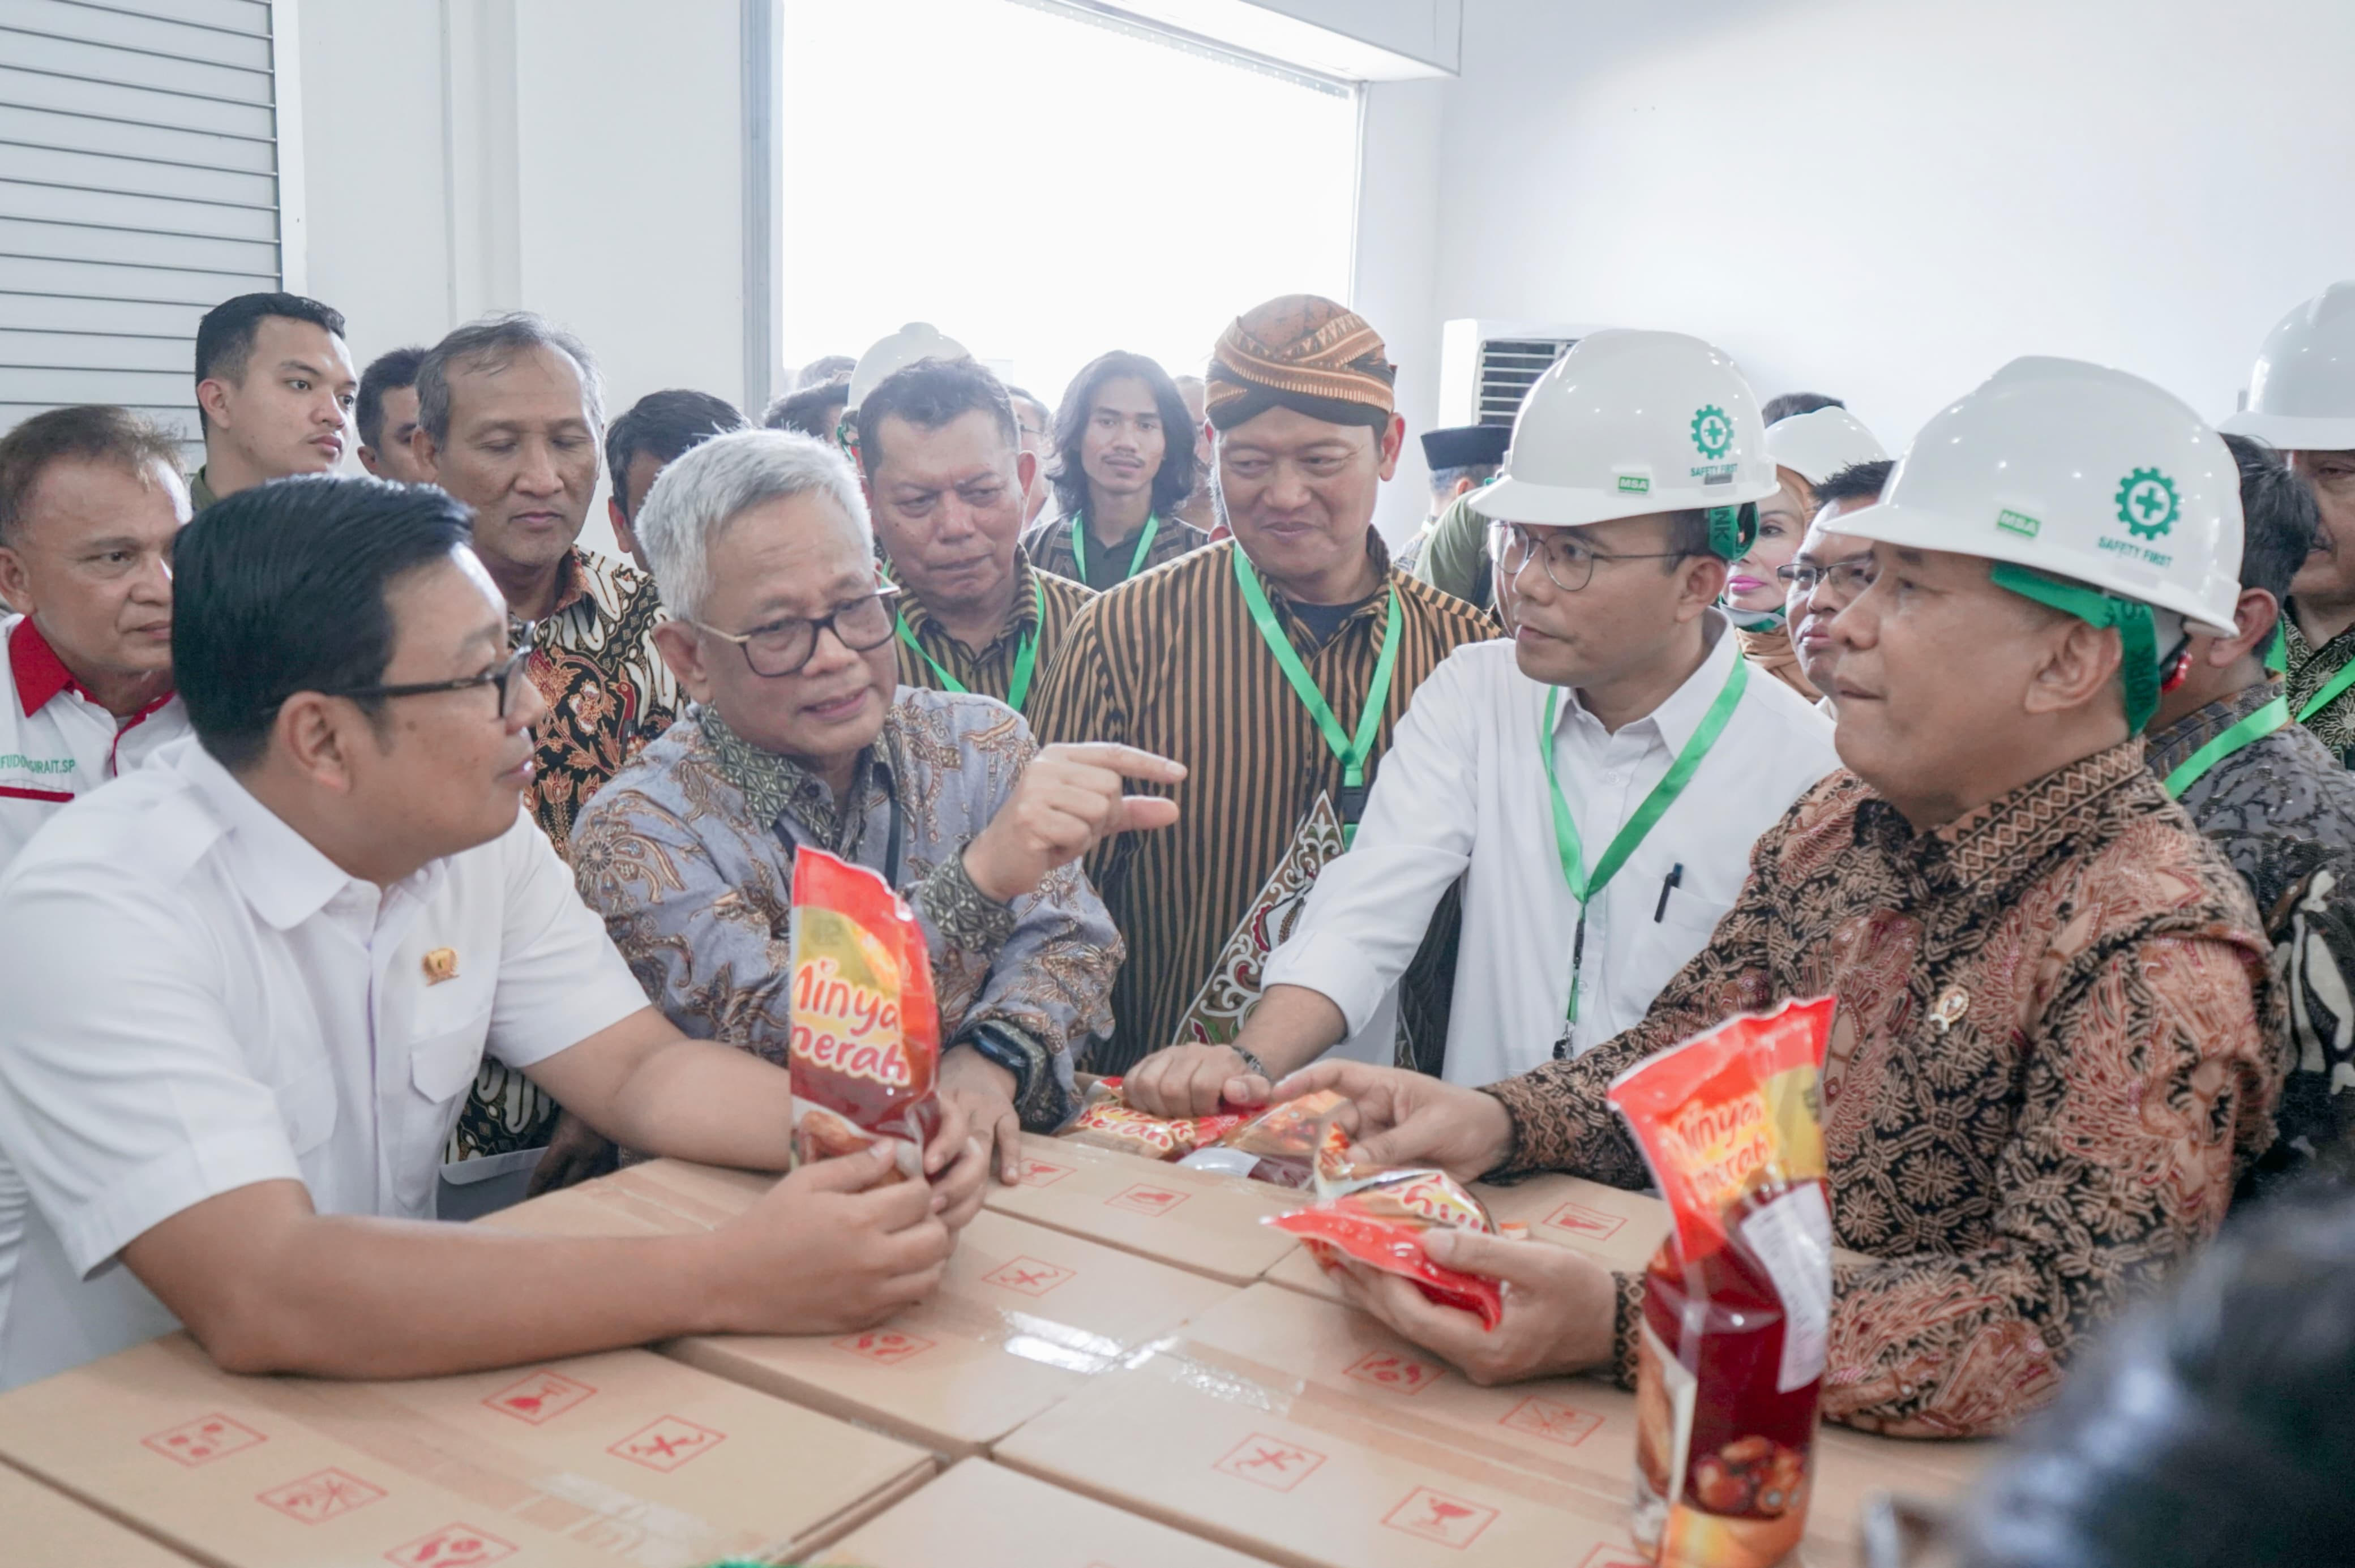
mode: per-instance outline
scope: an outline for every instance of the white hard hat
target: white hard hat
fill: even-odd
[[[2355,449],[2355,282],[2338,282],[2285,315],[2266,337],[2253,371],[2248,408],[2222,421],[2221,431],[2261,439],[2284,451],[2339,451]]]
[[[845,419],[858,411],[865,396],[892,374],[923,360],[959,361],[972,358],[968,350],[928,323],[911,323],[870,347],[858,360],[848,383]]]
[[[1729,356],[1697,337],[1669,332],[1604,329],[1583,337],[1534,383],[1518,411],[1500,479],[1470,496],[1472,508],[1493,519],[1537,525],[1574,526],[1654,513],[1733,507],[1774,495],[1779,485],[1755,395]]]
[[[2017,358],[1925,425],[1893,472],[1880,504],[1841,516],[1839,532],[1893,544],[1969,555],[2026,566],[2176,613],[2213,635],[2234,633],[2243,536],[2237,462],[2217,433],[2187,405],[2161,388],[2121,371],[2066,358]]]
[[[1889,455],[1868,429],[1844,408],[1828,407],[1785,418],[1766,427],[1764,438],[1765,452],[1774,464],[1799,474],[1810,486],[1818,485],[1830,475],[1857,464],[1886,460]]]

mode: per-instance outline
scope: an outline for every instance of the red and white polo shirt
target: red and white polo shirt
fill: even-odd
[[[169,693],[126,718],[119,720],[86,692],[28,616],[0,617],[0,640],[5,640],[5,659],[0,661],[0,868],[5,867],[39,828],[67,804],[144,761],[161,747],[191,732],[177,696]]]

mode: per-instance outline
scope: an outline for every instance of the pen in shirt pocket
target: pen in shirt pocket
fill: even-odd
[[[1654,918],[1656,923],[1663,923],[1668,901],[1671,891],[1680,886],[1683,870],[1682,863],[1676,863],[1664,879]]]

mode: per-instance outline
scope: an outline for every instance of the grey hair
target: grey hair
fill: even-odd
[[[419,401],[418,422],[439,445],[447,442],[451,415],[449,376],[453,364],[492,370],[504,368],[523,353],[546,347],[570,358],[580,374],[592,425],[601,438],[605,425],[602,382],[591,356],[580,339],[533,312],[518,311],[486,316],[453,330],[427,352],[418,368],[415,386]]]
[[[714,588],[709,554],[742,513],[772,500],[815,493],[831,499],[854,524],[865,547],[871,552],[873,534],[868,507],[848,461],[835,445],[798,432],[761,429],[719,435],[702,443],[663,468],[643,504],[633,530],[652,568],[663,602],[673,614],[687,620],[700,617]]]

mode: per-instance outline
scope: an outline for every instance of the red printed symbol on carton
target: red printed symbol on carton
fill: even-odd
[[[1615,1234],[1626,1222],[1624,1217],[1614,1216],[1575,1203],[1565,1203],[1540,1221],[1546,1227],[1591,1240],[1604,1240]]]
[[[1597,1547],[1577,1568],[1653,1568],[1652,1560],[1629,1548],[1607,1546]]]
[[[1386,1527],[1460,1550],[1472,1542],[1498,1515],[1497,1509],[1444,1494],[1427,1487],[1418,1487],[1381,1521]]]
[[[1213,1470],[1286,1493],[1326,1461],[1324,1456],[1284,1440],[1254,1433],[1214,1465]]]
[[[256,1500],[301,1522],[315,1524],[345,1514],[386,1497],[386,1491],[341,1469],[332,1467],[256,1495]]]
[[[405,1568],[473,1568],[514,1555],[518,1548],[479,1529],[462,1523],[454,1523],[382,1554],[385,1559]]]
[[[192,1468],[267,1441],[264,1435],[223,1414],[215,1413],[203,1416],[142,1439],[144,1445]]]
[[[550,1370],[537,1371],[482,1401],[488,1408],[534,1425],[543,1424],[592,1396],[596,1392],[593,1388]]]
[[[1140,1184],[1132,1186],[1106,1200],[1106,1205],[1148,1215],[1156,1215],[1167,1212],[1185,1201],[1188,1195],[1153,1186]]]
[[[1570,1446],[1576,1446],[1601,1426],[1602,1417],[1546,1396],[1529,1396],[1499,1420],[1500,1424]]]
[[[661,1473],[670,1473],[717,1446],[726,1436],[719,1432],[674,1416],[665,1416],[608,1448],[609,1453]]]
[[[1075,1275],[1074,1270],[1020,1255],[985,1277],[985,1282],[1036,1297],[1044,1296]]]
[[[1346,1369],[1345,1375],[1354,1380],[1412,1394],[1437,1381],[1443,1373],[1436,1365],[1395,1353],[1373,1351]]]
[[[1026,1187],[1043,1188],[1060,1180],[1070,1174],[1071,1168],[1039,1159],[1026,1159],[1020,1168],[1018,1183]]]
[[[829,1342],[833,1348],[888,1365],[902,1362],[934,1348],[934,1342],[921,1337],[886,1330],[878,1330],[842,1338]]]

